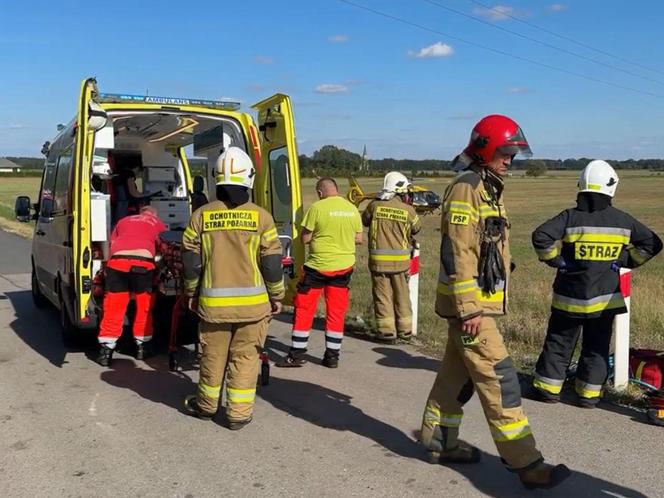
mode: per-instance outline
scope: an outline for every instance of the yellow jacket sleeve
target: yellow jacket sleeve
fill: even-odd
[[[201,218],[201,211],[198,210],[193,213],[189,223],[183,234],[182,245],[182,257],[185,295],[192,297],[198,292],[200,278],[202,271],[202,258],[201,254],[202,248],[201,236],[202,229]]]
[[[441,275],[438,292],[451,297],[455,314],[460,319],[472,318],[482,313],[482,306],[478,299],[479,290],[477,282],[479,253],[479,226],[480,222],[479,209],[481,202],[479,195],[470,183],[460,182],[451,186],[446,197],[441,222]]]
[[[262,217],[264,221],[260,238],[260,267],[264,282],[271,300],[274,301],[281,301],[285,296],[285,288],[283,278],[282,253],[282,248],[277,231],[272,216],[265,212]]]

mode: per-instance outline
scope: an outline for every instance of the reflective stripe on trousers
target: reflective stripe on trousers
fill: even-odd
[[[564,379],[560,380],[544,377],[536,373],[533,382],[534,387],[555,395],[560,394],[564,383]]]

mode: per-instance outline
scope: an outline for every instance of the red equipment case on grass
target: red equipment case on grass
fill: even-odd
[[[630,353],[629,360],[632,377],[656,390],[664,388],[664,352],[650,349],[635,349],[631,348]]]

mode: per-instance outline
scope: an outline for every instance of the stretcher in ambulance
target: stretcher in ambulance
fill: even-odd
[[[175,232],[184,230],[191,214],[193,198],[215,200],[214,165],[217,158],[228,146],[242,147],[254,160],[257,172],[253,193],[254,201],[273,214],[284,249],[287,287],[293,291],[296,281],[295,269],[302,266],[304,251],[297,228],[302,215],[299,169],[291,102],[287,95],[277,94],[254,105],[258,118],[241,111],[238,102],[99,93],[95,79],[82,81],[76,117],[67,126],[60,126],[58,135],[42,149],[46,159],[39,197],[33,205],[26,195],[16,199],[16,217],[21,221],[35,221],[32,251],[32,294],[36,306],[43,306],[50,302],[59,309],[65,333],[96,326],[98,313],[93,296],[93,281],[108,258],[110,236],[114,222],[148,204],[157,208],[160,218]],[[193,192],[194,184],[207,186],[206,192]]]

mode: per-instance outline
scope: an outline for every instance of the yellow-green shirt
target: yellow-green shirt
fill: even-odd
[[[355,236],[363,231],[360,214],[354,205],[341,196],[333,196],[318,201],[311,205],[304,217],[301,226],[312,233],[312,239],[309,245],[309,252],[305,265],[318,271],[336,271],[352,267],[355,263]]]

